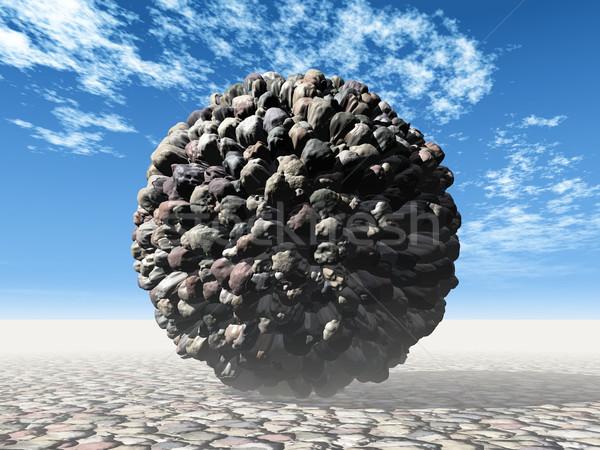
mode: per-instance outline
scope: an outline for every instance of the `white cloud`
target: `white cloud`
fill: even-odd
[[[33,137],[45,141],[52,146],[47,149],[55,151],[59,148],[68,150],[70,153],[80,155],[91,155],[99,153],[112,153],[112,150],[101,145],[103,134],[98,132],[93,133],[71,130],[63,132],[55,131],[42,127],[36,126],[29,122],[18,119],[10,120],[9,121],[22,128],[34,130]],[[31,150],[38,150],[35,146]]]
[[[477,41],[460,32],[458,22],[439,11],[429,15],[413,8],[377,7],[364,0],[347,0],[339,4],[309,0],[302,1],[284,0],[270,9],[257,0],[233,0],[228,2],[183,0],[155,0],[148,9],[152,22],[143,25],[139,16],[110,0],[65,0],[57,3],[40,0],[0,1],[0,63],[25,71],[50,70],[74,75],[76,81],[75,88],[116,102],[125,103],[126,87],[133,85],[163,89],[177,99],[190,100],[200,106],[214,90],[223,90],[238,80],[235,73],[274,70],[286,76],[312,67],[322,69],[327,76],[337,74],[346,79],[357,79],[366,83],[394,107],[401,116],[411,121],[418,115],[433,118],[442,124],[461,116],[491,90],[494,56],[477,49]],[[91,116],[71,114],[79,105],[66,97],[73,97],[73,83],[68,86],[47,86],[39,89],[42,97],[63,107],[53,113],[70,128],[61,131],[60,137],[69,142],[65,133],[82,131],[88,125],[111,131],[131,131],[111,114]]]
[[[30,129],[35,127],[34,126],[32,123],[19,119],[9,119],[9,123],[10,122],[22,128]]]
[[[555,252],[595,248],[599,247],[600,223],[600,209],[589,206],[600,198],[600,185],[585,179],[586,173],[579,167],[585,155],[565,155],[573,149],[558,142],[533,142],[526,133],[518,132],[508,124],[509,129],[495,129],[489,144],[490,148],[503,152],[503,161],[480,177],[462,184],[477,188],[473,192],[475,199],[477,190],[485,193],[486,201],[473,206],[469,217],[465,219],[459,233],[462,245],[460,267],[461,272],[493,277],[546,275],[554,270],[558,273],[570,273],[578,268],[558,264],[550,257]]]
[[[328,75],[338,74],[345,79],[359,79],[381,94],[409,121],[416,115],[432,117],[442,123],[458,118],[490,91],[492,85],[493,55],[487,55],[477,48],[477,42],[459,31],[457,22],[438,11],[433,14],[423,13],[413,8],[401,9],[390,6],[378,8],[364,0],[348,0],[340,4],[306,1],[285,0],[268,9],[258,0],[237,0],[228,2],[180,0],[155,0],[149,10],[152,22],[148,27],[137,26],[141,18],[112,1],[68,0],[57,2],[0,0],[0,62],[24,70],[47,68],[73,73],[77,78],[80,89],[124,103],[123,88],[132,84],[168,89],[177,88],[179,97],[205,98],[209,93],[208,73],[215,84],[223,89],[236,80],[228,80],[233,68],[247,72],[275,70],[286,76],[313,67],[321,69]],[[204,56],[207,49],[215,56],[209,60]],[[158,40],[158,47],[149,38]]]
[[[476,47],[478,42],[460,33],[456,21],[445,17],[441,11],[430,15],[411,8],[403,10],[393,7],[377,8],[363,0],[351,0],[338,4],[308,0],[301,2],[290,0],[280,2],[269,11],[257,2],[239,0],[234,3],[196,2],[182,0],[177,2],[157,2],[151,10],[153,25],[150,32],[165,42],[180,43],[183,36],[188,43],[200,43],[213,52],[218,61],[250,71],[275,70],[286,76],[312,67],[321,69],[328,76],[337,74],[346,79],[357,79],[366,83],[408,120],[417,114],[433,117],[441,123],[458,118],[492,89],[493,55],[486,55]]]
[[[551,143],[527,142],[525,134],[512,134],[505,130],[496,130],[496,134],[490,144],[491,148],[501,148],[505,150],[506,165],[496,169],[491,169],[486,172],[483,180],[479,184],[484,190],[488,198],[496,197],[513,200],[533,197],[546,189],[537,185],[534,180],[538,176],[542,177],[547,176],[548,170],[547,164],[544,159],[559,143],[555,142]]]
[[[60,96],[56,90],[45,87],[42,87],[35,85],[31,87],[36,93],[42,96],[47,101],[59,104],[69,104],[74,107],[78,107],[79,104],[75,99],[67,98]]]
[[[139,19],[134,14],[119,7],[110,0],[99,3],[89,0],[67,0],[59,2],[48,2],[41,0],[26,0],[19,2],[0,0],[0,62],[22,69],[31,69],[42,67],[75,73],[81,89],[119,101],[124,100],[120,91],[126,85],[133,83],[160,88],[179,87],[189,87],[205,81],[208,70],[201,60],[193,58],[188,53],[176,53],[164,48],[152,59],[141,57],[138,43],[143,36],[135,36],[127,32],[127,26]]]
[[[494,52],[498,55],[502,55],[506,53],[510,53],[511,52],[519,49],[522,48],[522,44],[509,44],[503,47],[498,47],[494,49]]]
[[[67,107],[57,107],[52,112],[65,126],[71,129],[77,129],[89,127],[96,127],[103,128],[109,131],[116,132],[125,132],[130,133],[136,131],[132,126],[126,123],[126,119],[116,114],[106,114],[98,115],[91,113],[85,113],[76,109]]]
[[[504,145],[512,144],[517,137],[513,135],[508,135],[508,130],[504,130],[496,129],[495,132],[494,140],[493,145],[495,147],[506,146]]]
[[[569,158],[566,157],[562,154],[556,153],[553,159],[548,162],[549,166],[551,166],[554,173],[562,173],[566,169],[583,160],[583,155],[580,155]]]
[[[461,238],[461,257],[458,263],[458,276],[471,275],[481,278],[495,279],[500,280],[507,277],[526,277],[568,274],[580,270],[578,266],[558,263],[552,255],[558,252],[573,252],[598,246],[597,238],[600,231],[600,213],[594,212],[590,214],[581,212],[574,214],[535,212],[536,204],[518,204],[504,203],[488,207],[477,217],[464,222],[459,234]]]
[[[526,128],[534,126],[545,127],[549,128],[558,126],[561,123],[568,117],[564,115],[558,115],[548,119],[537,116],[533,114],[525,118],[524,118],[519,126],[521,128]]]
[[[119,157],[123,155],[102,144],[105,135],[99,131],[85,131],[89,128],[99,128],[114,132],[123,132],[130,133],[136,131],[124,118],[115,114],[106,114],[98,115],[91,113],[86,113],[70,107],[56,107],[52,112],[58,119],[63,129],[62,131],[54,131],[44,127],[40,127],[21,119],[9,119],[10,122],[22,128],[33,130],[32,136],[37,139],[44,140],[53,147],[48,148],[54,150],[61,149],[66,150],[73,154],[84,155],[91,155],[101,153],[107,153]]]
[[[450,134],[449,137],[457,140],[461,142],[467,141],[469,138],[469,137],[464,135],[463,132],[457,132]]]
[[[581,209],[581,204],[577,201],[600,196],[600,185],[593,186],[582,180],[580,177],[569,179],[564,179],[550,188],[553,193],[557,194],[557,198],[548,201],[547,206],[548,211],[555,214],[563,214],[575,210]]]

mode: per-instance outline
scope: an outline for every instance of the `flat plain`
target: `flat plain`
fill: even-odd
[[[9,449],[58,448],[91,449],[127,448],[136,449],[268,448],[337,448],[526,449],[600,448],[600,353],[593,344],[600,342],[599,321],[444,321],[432,335],[413,347],[406,363],[391,370],[389,380],[379,384],[355,382],[332,398],[309,397],[305,399],[266,396],[255,392],[239,392],[221,384],[201,361],[179,359],[172,344],[151,321],[0,321],[0,447]]]

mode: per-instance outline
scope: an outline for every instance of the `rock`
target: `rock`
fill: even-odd
[[[315,234],[317,239],[321,240],[334,241],[340,239],[342,235],[344,227],[340,221],[334,217],[327,217],[319,222],[315,227]]]
[[[322,219],[333,216],[338,206],[339,200],[339,195],[335,192],[328,189],[319,189],[312,194],[310,198],[310,202],[312,206]]]
[[[344,138],[354,127],[358,123],[358,119],[352,113],[348,112],[337,112],[332,118],[329,127],[330,142],[335,143]]]
[[[264,192],[264,187],[267,180],[269,179],[270,175],[269,171],[264,166],[254,163],[245,165],[240,174],[240,181],[243,188],[248,195],[261,194]]]
[[[193,140],[187,143],[184,150],[189,162],[193,164],[196,160],[200,159],[200,152],[198,149],[198,140]]]
[[[220,258],[213,263],[211,267],[211,272],[221,287],[228,288],[228,281],[231,273],[234,267],[234,264],[226,258]]]
[[[340,260],[340,254],[338,246],[330,242],[321,242],[318,246],[314,254],[314,259],[316,263],[322,265],[329,264],[329,265],[338,263]]]
[[[188,135],[188,129],[184,130],[178,130],[172,133],[168,136],[170,144],[176,147],[180,148],[185,149],[186,145],[190,142]]]
[[[265,161],[271,161],[271,154],[269,150],[263,142],[259,141],[259,142],[249,146],[244,152],[243,156],[246,161],[257,158],[261,159]]]
[[[358,146],[362,144],[370,144],[374,138],[373,133],[368,125],[364,123],[356,123],[354,127],[343,139],[349,147]]]
[[[300,158],[308,170],[309,175],[313,175],[319,172],[327,171],[332,168],[335,162],[335,156],[329,144],[318,139],[309,139],[305,145]]]
[[[214,303],[219,302],[219,297],[222,289],[219,285],[218,281],[208,281],[203,284],[203,298],[210,303]]]
[[[288,219],[287,225],[291,230],[298,234],[305,235],[311,232],[316,224],[319,220],[319,216],[317,212],[308,204],[303,204],[299,210],[295,213],[291,215],[289,221]]]
[[[264,197],[267,202],[274,206],[282,205],[280,206],[285,209],[289,203],[290,198],[293,196],[293,191],[287,182],[284,173],[276,172],[267,180],[265,184]]]
[[[375,163],[379,160],[379,153],[373,145],[369,144],[362,144],[357,146],[349,148],[361,157],[362,162],[365,166],[369,166]]]
[[[204,225],[200,224],[187,231],[182,237],[181,241],[181,245],[190,250],[202,250],[206,255],[213,256],[220,256],[221,251],[227,242],[227,238],[222,230],[208,227]]]
[[[314,84],[310,83],[299,83],[294,89],[293,93],[292,106],[294,106],[299,99],[304,98],[311,98],[315,96],[317,90]]]
[[[233,118],[234,114],[233,108],[229,105],[223,104],[224,105],[219,105],[214,108],[212,115],[212,119],[217,122],[223,122],[227,118]]]
[[[316,89],[323,91],[327,86],[326,79],[324,75],[320,70],[316,69],[309,69],[304,76],[304,81],[312,83]]]
[[[231,291],[234,295],[238,295],[242,294],[250,288],[251,280],[253,274],[252,267],[250,263],[246,261],[239,262],[241,263],[236,264],[230,274],[229,284]]]
[[[263,125],[264,123],[264,132],[268,133],[274,128],[282,125],[288,117],[287,113],[278,107],[274,106],[269,108],[266,112],[264,118]]]
[[[200,159],[210,165],[220,165],[223,160],[219,147],[218,142],[218,135],[214,134],[203,134],[200,138],[198,144],[198,150],[200,154]]]
[[[277,252],[271,257],[272,261],[272,270],[286,274],[293,272],[297,269],[301,261],[300,255],[296,252],[292,250],[284,250],[286,251]]]
[[[187,123],[188,127],[189,127],[193,126],[200,117],[201,111],[199,110],[195,110],[188,116]]]
[[[240,122],[241,124],[241,119],[236,117],[227,117],[219,124],[217,131],[219,139],[222,139],[226,137],[235,140],[236,138],[236,129]],[[224,154],[221,150],[222,156]],[[222,150],[222,147],[219,149]]]
[[[258,98],[264,93],[266,92],[266,83],[260,74],[254,73],[247,76],[244,81],[243,87],[244,93],[253,97]]]
[[[228,180],[224,178],[215,178],[209,182],[208,186],[208,190],[211,195],[219,202],[225,197],[229,195],[236,195],[237,193],[235,188],[233,184]]]
[[[178,207],[190,206],[188,202],[179,200],[180,201],[166,201],[161,203],[155,216],[158,220],[156,221],[160,224],[173,225],[179,222],[177,211]]]
[[[160,144],[151,156],[152,164],[163,174],[167,176],[172,176],[172,170],[171,166],[174,164],[185,164],[188,162],[187,157],[183,149],[169,144]]]
[[[169,253],[168,258],[168,263],[171,268],[176,271],[191,272],[197,269],[199,263],[202,258],[201,253],[191,251],[183,247],[176,247]]]
[[[307,142],[315,137],[315,135],[311,125],[307,122],[301,121],[292,126],[289,132],[290,137],[294,148],[294,153],[299,156],[300,156]]]
[[[275,108],[279,108],[280,104],[280,101],[276,93],[269,91],[267,91],[259,97],[258,102],[258,106],[266,109]]]
[[[344,85],[344,89],[353,89],[362,94],[368,92],[368,87],[363,83],[353,80],[347,80]]]
[[[157,227],[157,223],[153,220],[149,220],[151,221],[146,222],[139,226],[136,232],[136,242],[139,246],[141,252],[141,248],[148,248],[152,246],[151,239],[152,234]]]
[[[236,139],[244,148],[254,144],[259,141],[266,142],[267,140],[267,136],[263,127],[263,119],[256,116],[249,116],[239,123],[236,129]]]
[[[292,113],[296,121],[306,121],[308,115],[308,111],[309,107],[313,100],[313,99],[308,97],[304,97],[298,99],[294,104],[292,109]]]
[[[256,111],[256,107],[255,103],[251,100],[247,100],[242,102],[241,102],[235,106],[234,113],[235,118],[243,120],[254,115]]]
[[[189,200],[190,197],[196,186],[200,185],[204,180],[204,169],[198,166],[194,166],[186,164],[178,164],[173,172],[173,178],[177,192],[181,195],[182,198]]]
[[[160,299],[165,299],[171,297],[177,290],[179,284],[184,281],[187,277],[187,273],[179,271],[175,271],[177,272],[173,272],[164,278],[156,287],[156,297]]]
[[[237,151],[231,151],[227,153],[227,154],[223,162],[223,166],[226,170],[227,174],[237,179],[241,178],[240,177],[241,171],[245,165],[246,161],[241,153]]]
[[[294,147],[291,139],[287,130],[282,126],[278,126],[272,128],[269,132],[267,138],[267,144],[272,158],[275,158],[281,155],[286,155],[294,153]]]
[[[329,133],[329,124],[332,118],[335,114],[335,110],[330,104],[330,103],[321,98],[317,97],[312,100],[308,109],[307,119],[314,131],[317,138],[323,141],[329,141],[330,136]]]
[[[231,228],[236,224],[240,223],[247,217],[248,213],[246,206],[246,201],[242,198],[235,195],[229,195],[224,197],[220,203],[219,210],[219,221],[224,227]]]
[[[377,147],[382,154],[386,154],[392,152],[397,146],[396,137],[392,131],[385,127],[381,127],[376,129],[373,135],[377,144]]]

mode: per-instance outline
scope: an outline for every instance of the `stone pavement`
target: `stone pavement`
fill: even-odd
[[[124,354],[0,355],[0,449],[66,448],[94,450],[117,448],[144,449],[191,449],[214,448],[314,449],[337,448],[525,449],[600,448],[600,357],[586,357],[463,354],[436,356],[415,352],[404,365],[391,370],[389,380],[380,384],[353,384],[335,397],[298,399],[266,396],[256,393],[235,391],[221,384],[203,363],[193,360],[182,360],[170,353]]]

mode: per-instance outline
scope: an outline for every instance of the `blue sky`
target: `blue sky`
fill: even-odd
[[[144,185],[149,156],[172,125],[187,118],[190,111],[207,106],[211,92],[220,92],[252,72],[277,71],[286,76],[316,67],[328,75],[362,81],[392,105],[398,114],[441,145],[457,181],[450,190],[463,216],[462,253],[456,267],[460,286],[448,296],[447,319],[600,318],[598,252],[600,245],[600,156],[594,136],[598,120],[600,65],[596,53],[600,40],[595,23],[600,11],[598,2],[580,2],[572,5],[538,0],[483,2],[412,2],[349,1],[328,5],[313,0],[266,2],[236,0],[228,3],[157,0],[147,2],[74,0],[53,2],[0,0],[0,131],[3,137],[3,184],[8,188],[2,203],[3,250],[0,256],[0,318],[152,318],[152,309],[146,293],[138,288],[129,249],[137,191]]]

